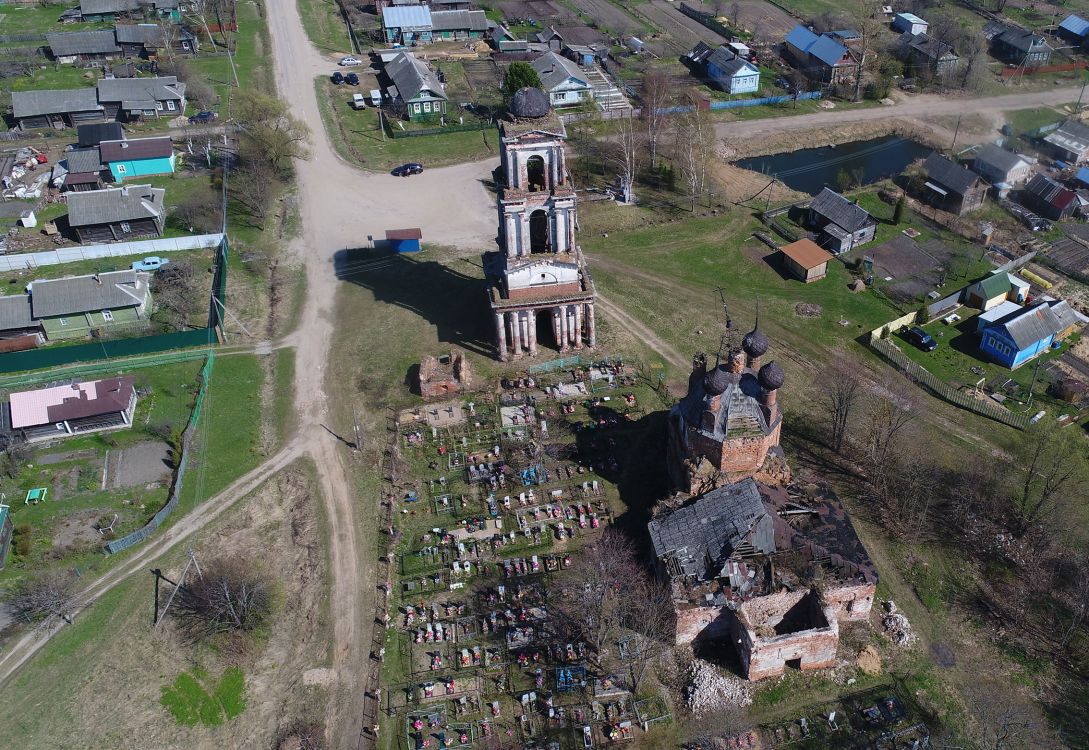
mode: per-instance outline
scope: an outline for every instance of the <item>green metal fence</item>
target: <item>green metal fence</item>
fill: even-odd
[[[181,458],[178,463],[169,500],[143,527],[119,539],[111,541],[105,545],[105,550],[109,555],[119,552],[145,540],[160,526],[178,505],[190,454],[190,449],[196,433],[202,405],[211,377],[215,359],[213,350],[207,352],[207,360],[201,374],[201,381],[192,414],[182,436]]]
[[[208,324],[206,328],[158,334],[132,338],[103,340],[98,342],[68,346],[52,347],[0,354],[0,373],[12,373],[51,368],[76,363],[165,352],[196,347],[206,347],[218,343],[216,329],[222,324],[222,311],[226,302],[226,288],[228,268],[228,244],[225,238],[217,249],[215,269],[209,303]]]

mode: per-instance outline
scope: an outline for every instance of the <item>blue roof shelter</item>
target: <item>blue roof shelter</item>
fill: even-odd
[[[1065,38],[1077,41],[1084,41],[1089,33],[1089,21],[1073,14],[1067,17],[1059,24],[1058,33]]]
[[[391,249],[398,253],[410,253],[419,252],[421,248],[422,231],[418,228],[386,230],[386,239]]]

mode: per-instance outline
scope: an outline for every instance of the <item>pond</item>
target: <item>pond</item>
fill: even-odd
[[[844,172],[852,176],[852,185],[867,184],[901,173],[906,166],[915,160],[927,156],[931,149],[911,140],[892,135],[869,140],[743,159],[735,163],[739,167],[775,176],[791,189],[816,195],[825,185],[838,190],[838,176]]]

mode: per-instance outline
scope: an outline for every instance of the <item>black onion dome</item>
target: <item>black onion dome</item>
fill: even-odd
[[[517,118],[537,118],[546,116],[551,110],[549,98],[541,89],[533,87],[523,87],[516,92],[512,98],[510,106],[510,113]]]
[[[749,356],[754,357],[762,356],[770,349],[770,342],[767,336],[757,328],[755,328],[745,335],[742,342],[743,349]]]
[[[785,381],[785,373],[777,363],[773,361],[760,368],[758,376],[761,385],[767,390],[772,391],[777,390],[782,387]]]
[[[704,378],[704,388],[707,393],[712,396],[717,396],[722,394],[728,387],[730,383],[730,376],[728,370],[722,366],[715,366]]]

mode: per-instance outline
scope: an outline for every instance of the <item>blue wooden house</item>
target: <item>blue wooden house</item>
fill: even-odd
[[[102,163],[107,166],[115,182],[123,182],[126,178],[168,174],[175,173],[176,156],[169,136],[125,140],[105,141],[98,144]]]
[[[1035,357],[1049,350],[1057,335],[1064,331],[1063,322],[1047,301],[1032,306],[1021,308],[983,328],[980,346],[981,352],[1000,364],[1015,369]]]
[[[708,78],[715,82],[723,90],[732,94],[748,93],[755,92],[759,89],[760,81],[760,71],[754,64],[737,55],[725,47],[719,47],[707,57],[706,65]]]

